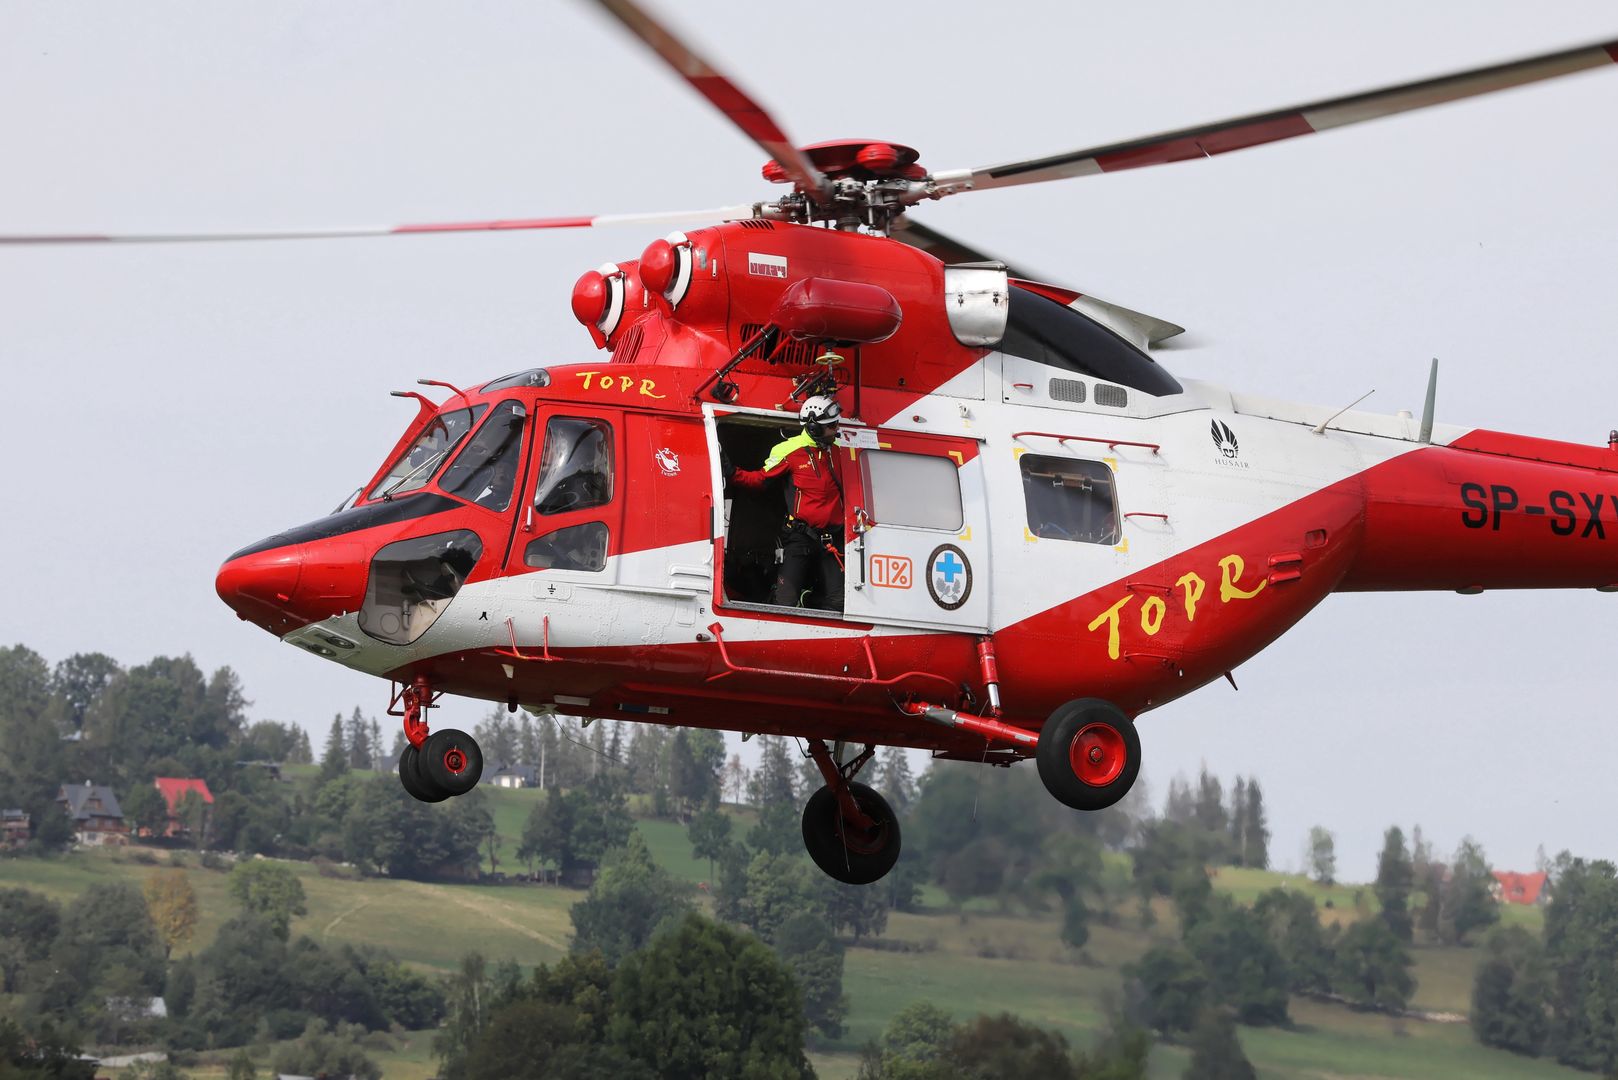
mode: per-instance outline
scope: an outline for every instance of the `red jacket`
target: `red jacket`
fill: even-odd
[[[735,469],[731,482],[744,489],[759,490],[782,476],[789,477],[793,490],[789,498],[789,515],[819,530],[841,529],[844,525],[843,500],[840,484],[842,463],[840,455],[816,445],[806,434],[776,445],[762,470]]]

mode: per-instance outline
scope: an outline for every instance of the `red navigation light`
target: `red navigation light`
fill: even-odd
[[[772,159],[765,163],[762,169],[763,178],[772,183],[783,183],[788,182],[790,178],[785,169],[776,161]]]
[[[673,246],[667,239],[657,239],[647,246],[640,259],[639,272],[641,280],[648,292],[658,295],[667,294],[672,283],[677,265],[677,257]]]
[[[604,275],[594,269],[581,275],[573,287],[571,298],[572,311],[578,321],[587,327],[593,328],[603,319],[607,310],[609,290]]]
[[[872,143],[859,150],[856,156],[857,163],[870,171],[879,174],[891,171],[899,164],[900,154],[894,147],[884,143]]]

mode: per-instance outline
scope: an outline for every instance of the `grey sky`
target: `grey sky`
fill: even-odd
[[[233,617],[211,589],[218,561],[242,544],[327,511],[376,467],[411,411],[386,395],[423,375],[467,383],[530,364],[591,359],[589,340],[567,312],[568,287],[585,268],[637,254],[658,228],[590,232],[261,244],[0,251],[0,370],[11,393],[11,490],[0,544],[11,571],[0,642],[25,641],[51,658],[98,648],[128,663],[179,650],[240,670],[260,715],[320,725],[334,708],[381,709],[385,686],[296,652]],[[0,40],[0,231],[318,226],[701,207],[767,197],[759,152],[606,20],[582,4],[214,3],[71,4],[9,3]],[[926,222],[1074,286],[1186,325],[1208,345],[1166,357],[1174,371],[1276,396],[1341,405],[1376,387],[1366,407],[1419,409],[1428,357],[1441,356],[1440,419],[1593,443],[1618,424],[1618,373],[1612,359],[1618,157],[1618,69],[1202,162],[958,198],[923,210]],[[1618,35],[1618,12],[1591,3],[1006,5],[936,2],[909,9],[837,3],[770,10],[753,3],[682,2],[676,23],[770,107],[799,142],[868,135],[912,144],[932,168],[967,167],[1128,137]],[[1280,862],[1293,861],[1310,823],[1335,829],[1344,871],[1368,877],[1384,826],[1420,822],[1442,850],[1473,831],[1501,867],[1530,869],[1536,844],[1612,857],[1615,674],[1609,637],[1618,595],[1338,596],[1237,674],[1241,692],[1216,684],[1141,722],[1154,798],[1177,770],[1256,773],[1265,784]],[[462,703],[440,719],[470,724],[484,706]]]

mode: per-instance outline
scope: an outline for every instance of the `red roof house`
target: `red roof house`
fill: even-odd
[[[1502,902],[1529,905],[1539,904],[1546,898],[1545,887],[1549,876],[1544,872],[1522,873],[1503,871],[1493,871],[1497,883],[1495,897]]]
[[[179,816],[181,804],[188,793],[195,792],[205,804],[211,805],[214,799],[205,781],[200,779],[158,777],[153,782],[164,798],[167,806],[169,819],[164,835],[170,838],[188,833],[188,826]]]

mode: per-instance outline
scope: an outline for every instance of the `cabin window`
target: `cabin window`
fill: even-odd
[[[860,453],[869,503],[867,509],[877,524],[960,532],[964,522],[958,469],[952,458],[883,450],[865,450]]]
[[[471,501],[490,510],[503,511],[509,506],[518,471],[525,409],[519,402],[509,400],[500,403],[446,470],[439,484],[445,492]]]
[[[573,417],[554,417],[547,424],[544,449],[534,504],[540,514],[556,514],[605,505],[611,501],[613,492],[613,476],[610,429],[605,422]]]
[[[368,497],[374,499],[418,490],[428,483],[440,465],[467,434],[488,406],[481,405],[456,410],[433,417],[408,450],[395,461],[385,477],[373,488]]]
[[[525,565],[531,568],[599,572],[605,568],[608,546],[608,530],[605,524],[597,521],[561,528],[530,542],[525,549]]]
[[[1135,389],[1154,396],[1181,394],[1183,388],[1169,373],[1140,350],[1104,326],[1073,309],[1029,290],[1014,286],[1009,291],[1007,329],[998,348],[1005,353]]]
[[[476,533],[461,530],[395,542],[380,549],[371,562],[364,602],[358,614],[359,627],[372,638],[400,646],[414,642],[433,624],[462,586],[482,555],[482,544]]]
[[[1040,538],[1116,546],[1120,537],[1119,520],[1113,472],[1106,464],[1097,461],[1029,454],[1019,457],[1030,534]]]

